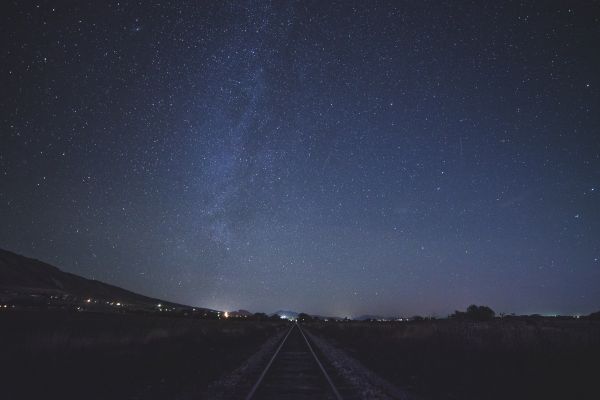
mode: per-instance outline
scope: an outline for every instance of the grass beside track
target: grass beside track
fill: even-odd
[[[71,399],[156,399],[197,397],[213,380],[235,368],[251,355],[279,329],[285,329],[286,323],[220,320],[204,320],[144,315],[126,315],[90,313],[17,311],[0,314],[0,340],[2,344],[2,362],[0,368],[2,379],[2,398],[13,399],[52,398]]]

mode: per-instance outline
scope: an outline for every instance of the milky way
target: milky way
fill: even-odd
[[[365,313],[443,315],[473,303],[489,305],[499,312],[536,313],[586,313],[600,308],[600,83],[600,6],[586,3],[446,2],[140,2],[6,2],[2,3],[0,193],[0,247],[49,262],[69,271],[170,300],[206,307],[270,312],[282,308],[341,316]]]

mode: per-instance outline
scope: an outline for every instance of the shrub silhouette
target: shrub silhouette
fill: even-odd
[[[254,320],[263,321],[267,321],[269,320],[269,316],[267,314],[260,312],[256,313],[254,313],[252,317]]]

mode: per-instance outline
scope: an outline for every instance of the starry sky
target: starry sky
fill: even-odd
[[[1,4],[0,103],[0,247],[57,265],[64,270],[169,300],[224,310],[242,309],[270,312],[283,308],[325,315],[444,315],[473,303],[489,305],[498,312],[577,314],[600,310],[600,6],[598,2],[396,1],[176,1],[79,1],[6,1]]]

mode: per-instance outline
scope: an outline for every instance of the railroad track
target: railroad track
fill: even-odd
[[[307,399],[313,400],[322,399],[341,400],[342,398],[334,383],[319,360],[306,336],[298,324],[294,324],[288,332],[247,396],[245,400],[267,400],[292,399],[296,400]]]

